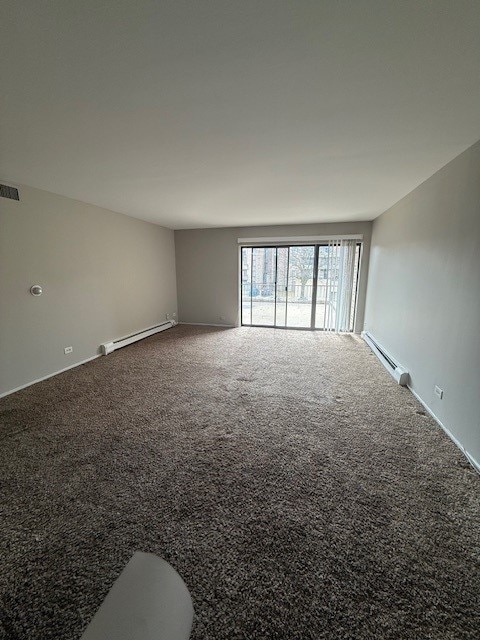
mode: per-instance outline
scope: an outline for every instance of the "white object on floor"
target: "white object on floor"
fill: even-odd
[[[400,386],[408,386],[409,378],[409,373],[404,367],[395,362],[388,352],[367,332],[363,331],[361,334],[362,337],[387,370],[397,382]]]
[[[111,588],[105,599],[82,636],[80,640],[189,640],[193,619],[193,606],[189,592],[179,574],[165,561],[153,554],[136,552]]]
[[[103,355],[107,355],[115,350],[128,345],[157,333],[175,326],[176,322],[170,320],[155,326],[128,336],[100,345],[101,350]]]

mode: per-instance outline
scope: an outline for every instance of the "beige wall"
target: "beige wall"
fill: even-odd
[[[176,287],[173,231],[145,222],[36,189],[20,186],[20,203],[0,198],[0,393],[6,392],[95,355],[101,343],[153,325],[165,319],[165,314],[176,312]],[[29,292],[30,285],[39,283],[44,287],[44,294],[36,299]],[[64,356],[64,347],[72,345],[74,352]]]
[[[366,328],[410,372],[412,388],[474,459],[480,460],[480,153],[480,141],[452,161],[375,221],[373,231],[366,313]],[[434,393],[435,384],[444,389],[444,397],[440,400]]]
[[[207,323],[237,325],[239,321],[239,259],[238,238],[314,236],[349,234],[364,234],[364,251],[360,275],[357,320],[356,329],[362,329],[371,232],[371,222],[345,223],[255,227],[180,230],[175,232],[176,260],[179,315],[180,322]]]

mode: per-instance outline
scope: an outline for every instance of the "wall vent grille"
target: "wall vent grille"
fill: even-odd
[[[18,189],[2,184],[0,184],[0,197],[2,197],[18,201],[20,200],[19,196],[19,192]]]

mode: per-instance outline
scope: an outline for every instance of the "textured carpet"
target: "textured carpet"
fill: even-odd
[[[196,612],[194,640],[277,639],[420,639],[453,640],[478,638],[480,623],[479,478],[452,443],[423,411],[410,392],[398,386],[358,338],[318,333],[245,328],[231,330],[180,326],[46,381],[1,400],[0,459],[1,468],[0,637],[11,639],[77,639],[135,549],[153,552],[168,560],[183,576],[192,593]]]

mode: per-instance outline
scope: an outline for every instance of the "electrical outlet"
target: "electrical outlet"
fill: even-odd
[[[69,346],[64,348],[64,354],[69,354],[73,352],[73,346]]]
[[[170,319],[170,314],[168,313],[167,312],[165,316],[167,321],[168,320]]]
[[[220,316],[220,320],[225,321],[226,319],[226,317],[224,316]]]
[[[434,390],[435,395],[440,399],[444,398],[443,397],[443,389],[435,385]]]

